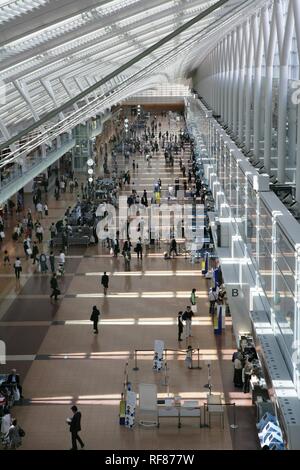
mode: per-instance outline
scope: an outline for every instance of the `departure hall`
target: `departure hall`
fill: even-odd
[[[117,451],[292,450],[300,450],[300,0],[0,0],[0,450],[113,450]],[[111,463],[134,466],[135,460],[119,460],[110,454]]]

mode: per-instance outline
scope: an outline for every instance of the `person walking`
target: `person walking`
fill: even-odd
[[[10,413],[9,408],[4,408],[3,415],[1,419],[1,426],[0,430],[1,434],[2,437],[8,434],[10,428],[12,424],[12,418]]]
[[[113,247],[114,257],[118,257],[119,251],[120,253],[119,239],[117,238],[115,238],[113,243]]]
[[[65,228],[62,232],[62,251],[63,249],[66,253],[68,249],[68,230]]]
[[[139,257],[142,261],[143,255],[143,248],[142,244],[141,237],[139,237],[137,242],[135,250],[137,254],[137,259],[139,259]]]
[[[107,295],[107,291],[109,284],[109,277],[105,271],[103,275],[102,274],[101,283],[102,284],[104,291],[104,293],[105,297]]]
[[[57,234],[57,230],[55,225],[53,221],[49,229],[51,238],[52,241],[55,238]]]
[[[233,361],[234,363],[234,379],[233,377],[234,386],[238,388],[242,388],[243,386],[242,374],[243,368],[243,356],[240,350],[236,355]]]
[[[32,256],[31,254],[33,261],[32,265],[33,264],[34,266],[37,260],[37,257],[39,253],[39,249],[38,248],[36,240],[33,245],[32,252]]]
[[[193,368],[192,363],[192,359],[193,351],[192,346],[189,345],[187,349],[186,354],[185,362],[186,366],[188,369],[192,369]]]
[[[10,259],[7,249],[6,251],[5,249],[4,253],[3,262],[5,267],[8,263],[9,266],[11,266]]]
[[[17,280],[21,279],[20,278],[20,274],[22,270],[22,268],[21,261],[19,257],[17,257],[15,262],[14,265],[15,275]]]
[[[63,270],[64,273],[65,267],[65,255],[63,250],[61,250],[59,257],[59,263]]]
[[[123,248],[122,253],[124,257],[125,263],[129,263],[131,259],[131,242],[129,240],[125,240],[124,245],[123,243]]]
[[[69,450],[78,450],[77,447],[77,440],[82,448],[84,448],[84,444],[79,435],[78,434],[81,430],[81,412],[79,411],[78,410],[77,406],[73,405],[71,409],[73,413],[73,417],[68,419],[67,421],[70,427],[71,436],[72,444],[72,448]]]
[[[175,182],[175,197],[177,197],[178,192],[180,188],[180,182],[178,177],[176,177]]]
[[[42,243],[43,239],[43,235],[44,231],[43,226],[42,228],[41,224],[38,224],[36,228],[36,236],[38,240],[38,243]]]
[[[55,273],[55,257],[53,251],[51,251],[49,257],[50,266],[52,274]]]
[[[183,325],[182,316],[183,312],[181,310],[178,314],[177,321],[178,319],[178,324],[177,322],[178,328],[178,340],[179,342],[182,341],[181,334],[182,336],[183,330]]]
[[[173,258],[174,256],[174,252],[176,256],[178,256],[177,249],[177,243],[175,238],[172,238],[170,246],[170,250],[169,254],[171,258],[171,254],[173,253]]]
[[[24,436],[24,431],[20,428],[16,419],[13,419],[11,425],[7,434],[5,438],[8,443],[8,447],[11,449],[15,450],[16,449],[22,445],[22,437],[21,439],[22,432]]]
[[[29,257],[32,254],[30,246],[30,238],[28,237],[24,240],[23,245],[24,251],[26,258],[27,261]]]
[[[60,291],[58,287],[58,283],[57,278],[55,273],[54,273],[50,281],[50,286],[52,290],[52,292],[50,296],[51,300],[54,296],[54,300],[58,301],[58,296],[60,293]]]
[[[209,310],[210,315],[213,315],[215,310],[215,306],[218,299],[218,288],[216,287],[212,287],[214,288],[211,288],[208,295],[208,299],[210,303]]]
[[[44,206],[44,212],[45,216],[49,216],[48,215],[49,212],[47,203],[45,203]]]
[[[94,334],[98,334],[98,325],[100,314],[100,313],[99,309],[95,306],[93,306],[92,314],[91,315],[90,319],[93,323]]]
[[[253,366],[248,357],[246,357],[246,359],[243,370],[242,370],[243,390],[244,393],[249,393],[250,389],[250,382],[253,371]]]
[[[186,338],[191,337],[192,335],[192,318],[194,315],[194,314],[191,309],[191,306],[187,306],[186,311],[183,313],[182,318],[185,321],[186,325]]]
[[[7,380],[7,384],[13,385],[16,386],[20,394],[20,398],[24,398],[23,395],[23,389],[20,382],[20,375],[18,374],[16,369],[12,369],[10,374],[8,375]]]
[[[148,201],[147,192],[148,191],[144,190],[141,200],[141,204],[145,206],[146,207],[148,207]]]
[[[197,289],[193,288],[190,296],[191,308],[192,311],[195,315],[197,312],[197,303],[196,290]]]
[[[58,200],[60,195],[60,191],[59,187],[56,186],[54,192],[55,199]]]
[[[47,258],[45,254],[43,253],[41,253],[39,261],[40,263],[40,272],[42,273],[46,273],[48,270],[47,262]]]
[[[36,210],[38,214],[38,218],[40,219],[41,218],[42,220],[43,216],[43,206],[41,202],[38,202],[36,206]]]

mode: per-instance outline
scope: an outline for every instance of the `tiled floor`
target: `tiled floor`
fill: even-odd
[[[222,337],[215,338],[208,312],[207,294],[208,284],[201,276],[199,264],[192,265],[184,256],[168,261],[163,260],[164,246],[152,248],[142,262],[133,257],[129,271],[125,268],[123,258],[112,259],[108,249],[100,245],[84,249],[70,248],[66,265],[66,274],[61,284],[62,297],[57,304],[49,299],[49,276],[36,273],[30,262],[23,261],[23,274],[20,285],[16,287],[12,269],[0,267],[0,318],[1,338],[7,342],[8,363],[1,370],[16,367],[21,374],[26,401],[23,406],[16,406],[13,411],[26,431],[22,449],[69,449],[70,435],[66,423],[71,404],[76,403],[82,412],[82,437],[88,449],[257,449],[254,412],[249,395],[245,395],[233,388],[231,358],[233,350],[233,342],[230,318]],[[123,389],[125,365],[128,361],[128,378],[136,391],[139,383],[157,383],[159,395],[177,394],[204,402],[206,398],[207,361],[211,361],[213,392],[223,392],[227,403],[236,403],[238,430],[232,431],[229,426],[233,421],[232,410],[227,413],[223,430],[217,418],[213,420],[211,428],[200,428],[197,420],[184,418],[182,429],[178,429],[174,420],[164,418],[159,429],[147,429],[137,426],[131,431],[119,426],[118,416],[120,395]],[[193,336],[189,341],[194,348],[199,348],[200,369],[185,369],[183,350],[187,345],[186,340],[178,344],[176,319],[178,311],[186,307],[192,286],[198,290],[198,313],[193,324]],[[165,166],[164,158],[160,152],[153,160],[150,169],[142,157],[134,157],[140,168],[132,178],[139,193],[147,186],[149,194],[156,178],[162,178],[163,189],[179,172],[178,158],[173,170]],[[162,339],[169,350],[168,357],[167,386],[164,372],[158,373],[152,372],[152,352],[138,352],[138,371],[134,371],[133,351],[138,350],[153,350],[154,339]],[[71,204],[73,196],[67,193],[65,202],[49,198],[49,216],[46,226],[62,215],[65,206]],[[102,314],[98,337],[94,334],[89,319],[93,305],[98,305]],[[104,270],[110,273],[109,295],[104,298],[99,278]],[[13,246],[10,241],[9,250],[23,255],[22,243]],[[194,366],[198,364],[196,356]]]

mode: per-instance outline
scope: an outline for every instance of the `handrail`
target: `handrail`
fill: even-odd
[[[233,423],[229,425],[231,429],[235,430],[239,427],[238,426],[236,423],[236,403],[225,402],[223,403],[209,403],[205,402],[203,403],[204,409],[204,419],[205,417],[205,412],[208,412],[209,414],[208,407],[209,406],[228,406],[228,407],[232,406],[233,408]],[[208,427],[208,425],[204,424],[204,427]]]

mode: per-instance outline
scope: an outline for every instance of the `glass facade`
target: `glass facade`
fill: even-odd
[[[248,173],[246,159],[231,148],[218,124],[213,118],[208,119],[200,105],[195,106],[195,99],[189,98],[190,104],[188,110],[188,122],[198,123],[198,134],[210,150],[209,161],[213,168],[221,187],[219,191],[223,191],[226,203],[230,209],[230,215],[231,233],[239,235],[241,242],[232,251],[231,256],[243,258],[246,254],[252,270],[256,275],[256,286],[264,300],[263,304],[267,305],[266,312],[274,333],[278,340],[283,356],[300,395],[298,375],[298,364],[294,362],[295,352],[299,350],[299,266],[300,226],[278,199],[271,191],[255,188],[253,176],[257,172],[251,167]],[[247,278],[247,272],[243,265],[242,272],[243,283]],[[203,154],[204,149],[199,146],[198,152]],[[199,114],[203,117],[199,121]],[[207,131],[207,122],[210,123]],[[236,282],[241,282],[240,277]]]

